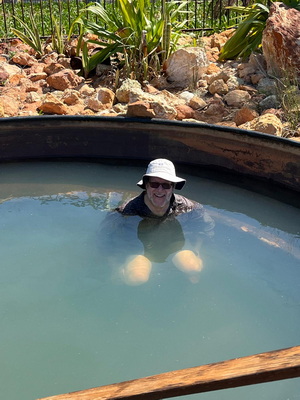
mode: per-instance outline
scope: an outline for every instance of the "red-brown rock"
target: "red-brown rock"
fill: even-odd
[[[77,87],[84,79],[75,74],[73,71],[67,69],[51,75],[46,80],[50,87],[51,87],[57,90],[65,90],[65,89]]]
[[[271,5],[269,17],[266,24],[266,27],[263,33],[262,42],[263,53],[267,63],[267,69],[270,74],[282,76],[288,73],[300,76],[299,64],[300,54],[300,45],[299,41],[300,33],[300,12],[293,8],[289,8],[283,3],[276,2]]]
[[[178,120],[189,119],[194,118],[194,112],[193,108],[190,107],[186,105],[178,105],[174,108],[176,108],[177,114],[176,119]]]

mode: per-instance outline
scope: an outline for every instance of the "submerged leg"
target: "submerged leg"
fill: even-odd
[[[176,267],[178,269],[183,272],[187,273],[191,282],[196,283],[198,280],[198,274],[203,268],[203,260],[192,251],[190,250],[183,250],[178,252],[173,256],[172,261]]]
[[[137,255],[130,258],[130,259],[122,270],[123,276],[124,281],[129,285],[140,285],[147,282],[151,273],[152,265],[149,259],[142,255]]]

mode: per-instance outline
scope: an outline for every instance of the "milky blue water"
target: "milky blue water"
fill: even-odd
[[[127,286],[118,275],[118,268],[109,264],[109,259],[101,247],[101,223],[110,209],[126,198],[141,193],[135,184],[144,172],[144,168],[107,166],[89,163],[51,163],[1,164],[0,169],[0,373],[1,400],[30,400],[160,373],[298,345],[300,336],[300,210],[247,190],[202,178],[185,175],[188,183],[181,193],[202,203],[215,221],[214,235],[202,246],[201,255],[205,264],[198,283],[193,283],[169,261],[154,265],[148,282],[140,286]],[[300,378],[283,381],[188,396],[183,399],[216,400],[300,400]],[[113,255],[122,253],[122,242],[119,248],[105,249]]]

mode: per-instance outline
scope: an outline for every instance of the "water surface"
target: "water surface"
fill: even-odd
[[[187,175],[187,184],[181,194],[203,203],[215,221],[214,235],[200,250],[205,264],[198,283],[193,283],[169,261],[154,264],[149,283],[139,286],[127,286],[121,279],[116,268],[112,267],[102,253],[100,227],[108,211],[124,199],[138,194],[141,190],[135,185],[144,172],[144,168],[107,166],[89,163],[48,163],[4,164],[0,165],[0,274],[0,316],[1,320],[0,341],[0,372],[1,398],[9,400],[29,400],[219,361],[292,346],[299,345],[300,317],[300,210],[252,192],[222,183]],[[300,379],[284,381],[195,395],[186,398],[204,400],[295,400],[300,398]],[[113,254],[122,251],[122,243],[119,248],[106,249]]]

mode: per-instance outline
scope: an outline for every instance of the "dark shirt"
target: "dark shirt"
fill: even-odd
[[[176,217],[183,227],[188,231],[192,230],[201,233],[207,233],[214,228],[214,223],[212,219],[201,204],[195,201],[188,199],[181,195],[173,194],[170,201],[170,205],[164,216],[158,216],[152,213],[145,203],[144,198],[145,192],[143,192],[138,196],[129,200],[115,209],[124,216],[132,216],[136,215],[142,218],[147,218],[156,219],[162,222],[166,219],[170,220]]]
[[[107,236],[109,231],[113,232],[113,241],[121,242],[128,250],[133,248],[134,238],[138,238],[143,245],[144,251],[144,255],[154,262],[164,262],[168,256],[184,248],[186,244],[186,240],[193,246],[198,245],[200,240],[205,236],[211,236],[214,225],[213,221],[200,203],[190,200],[178,194],[173,194],[170,201],[170,206],[164,216],[158,216],[152,213],[145,203],[144,200],[145,191],[138,196],[129,200],[118,207],[112,212],[108,214],[104,229]]]

